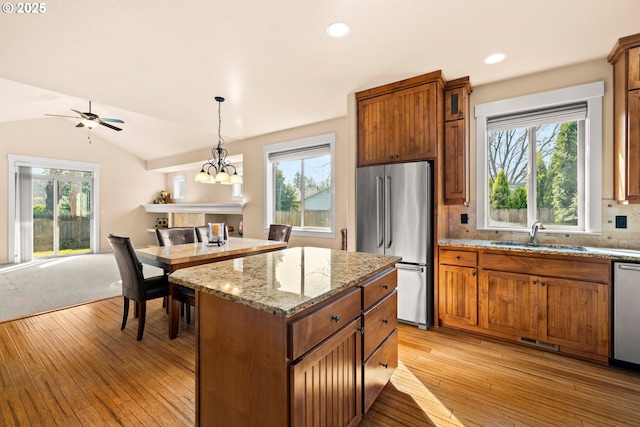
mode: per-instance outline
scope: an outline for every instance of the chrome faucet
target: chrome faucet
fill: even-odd
[[[545,228],[541,221],[537,220],[532,225],[530,233],[530,243],[533,244],[537,244],[538,232],[540,229],[544,230]]]

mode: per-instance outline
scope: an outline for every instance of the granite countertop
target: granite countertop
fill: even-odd
[[[323,300],[363,281],[393,266],[402,259],[398,257],[311,247],[296,247],[273,252],[202,265],[178,270],[170,275],[169,280],[174,283],[262,310],[284,317],[289,317]]]
[[[640,262],[640,251],[627,249],[582,246],[578,245],[562,244],[532,244],[521,242],[480,240],[466,239],[443,239],[438,242],[440,247],[464,247],[477,249],[509,251],[533,253],[542,253],[584,257],[593,257],[610,259],[614,261],[621,261]]]

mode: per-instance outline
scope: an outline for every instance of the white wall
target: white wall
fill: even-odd
[[[9,207],[8,192],[8,154],[85,162],[99,163],[101,180],[100,189],[100,224],[98,249],[102,251],[111,250],[105,235],[112,233],[131,237],[135,246],[140,247],[155,243],[155,236],[146,230],[154,226],[155,215],[146,213],[141,205],[152,201],[165,185],[165,174],[146,171],[144,161],[103,140],[100,135],[111,130],[101,129],[92,131],[92,144],[88,142],[86,129],[76,128],[67,121],[54,118],[45,118],[27,121],[0,123],[0,201],[0,262],[8,262],[8,211]]]

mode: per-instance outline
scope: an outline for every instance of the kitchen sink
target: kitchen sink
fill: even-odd
[[[583,252],[588,250],[585,247],[576,245],[554,244],[529,243],[527,242],[500,241],[491,241],[490,244],[496,246],[502,246],[528,248],[533,249],[537,248],[544,249],[553,249],[571,251],[579,251]]]

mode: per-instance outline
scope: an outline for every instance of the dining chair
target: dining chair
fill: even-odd
[[[201,226],[195,227],[195,230],[197,242],[208,242],[208,226],[204,225],[206,226]]]
[[[195,243],[195,237],[197,234],[199,242],[202,235],[206,238],[207,234],[200,234],[199,227],[175,227],[171,228],[155,228],[157,240],[159,246],[169,246],[190,243]],[[180,308],[180,315],[184,316],[186,310],[186,317],[187,323],[190,323],[190,308],[186,308],[185,304],[195,307],[195,292],[187,288],[180,286],[180,292],[179,299],[181,303]],[[163,301],[163,306],[166,306],[167,300]],[[207,229],[208,227],[202,227]]]
[[[190,324],[191,316],[190,317],[191,311],[191,307],[195,307],[195,290],[184,286],[180,286],[179,294],[178,298],[182,305],[181,310],[185,312],[185,316],[187,324]]]
[[[173,227],[169,228],[157,228],[155,229],[157,241],[159,246],[168,246],[191,243],[195,243],[195,231],[193,227]]]
[[[143,269],[142,265],[138,259],[131,241],[130,237],[122,237],[109,234],[107,237],[112,248],[120,274],[122,283],[123,300],[124,300],[121,330],[125,328],[128,316],[129,308],[129,301],[133,300],[135,304],[134,317],[139,317],[137,336],[137,340],[141,340],[143,335],[146,315],[146,301],[158,298],[167,297],[169,292],[168,276],[164,275],[145,278],[143,274]]]
[[[292,226],[283,224],[271,224],[269,229],[268,240],[273,240],[283,242],[288,242],[291,234]]]

